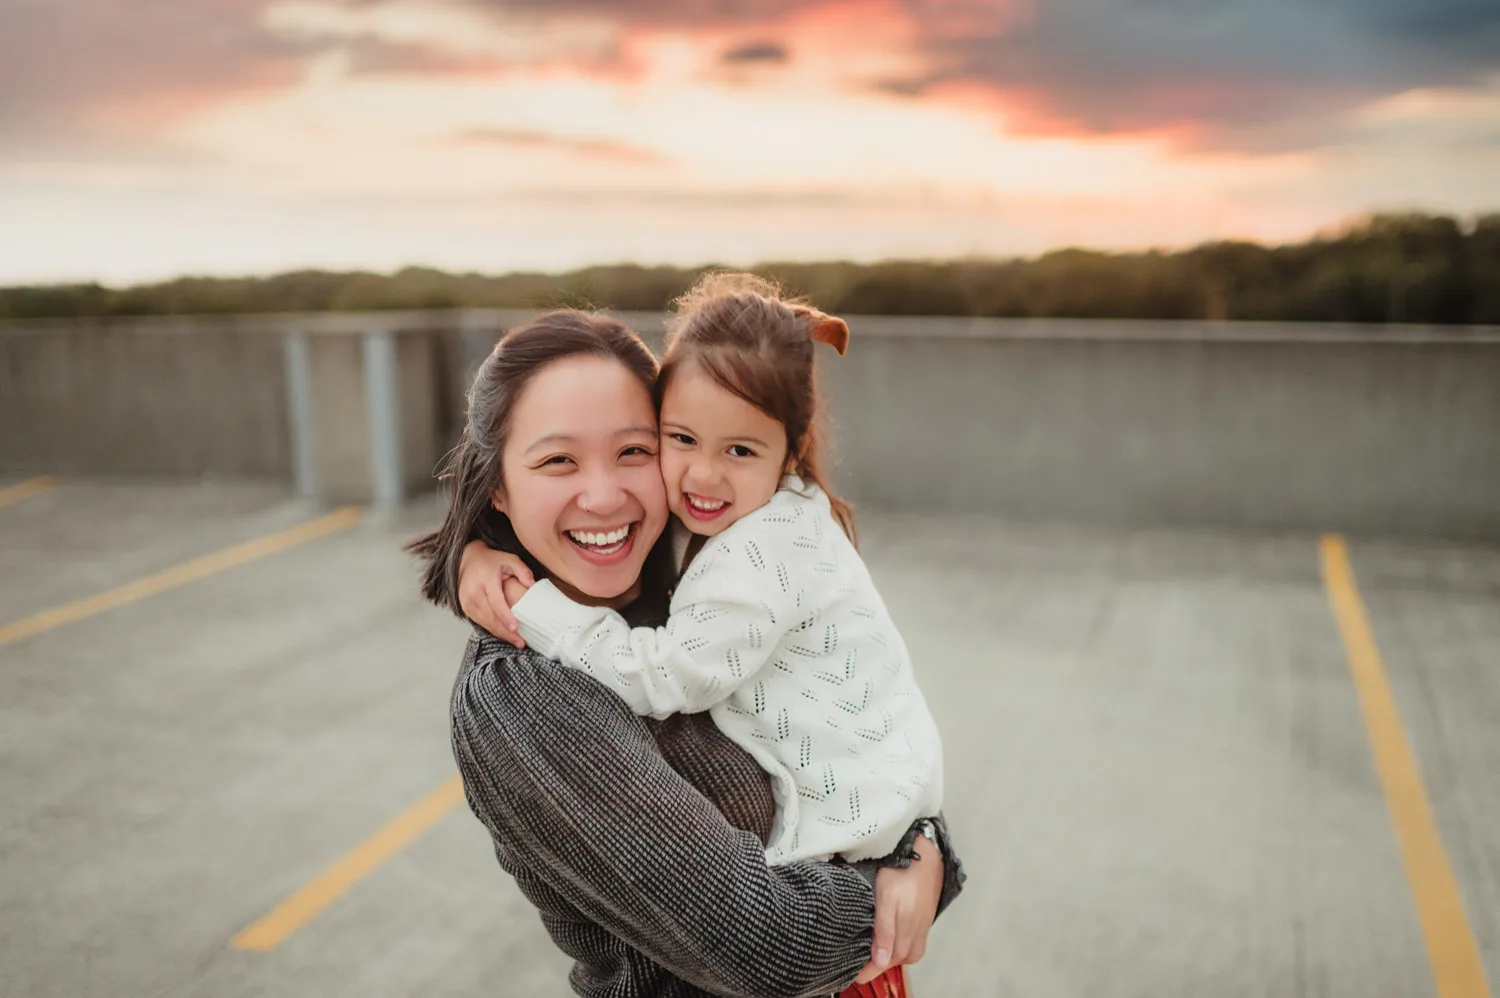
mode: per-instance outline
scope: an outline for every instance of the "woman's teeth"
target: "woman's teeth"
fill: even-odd
[[[690,494],[685,494],[685,498],[687,503],[697,509],[707,512],[717,511],[727,504],[725,500],[713,500],[701,498]]]
[[[568,530],[568,534],[575,542],[593,547],[606,547],[622,543],[628,536],[631,529],[628,525],[606,533]]]

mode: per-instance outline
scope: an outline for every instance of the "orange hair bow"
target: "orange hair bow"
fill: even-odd
[[[850,331],[845,321],[807,306],[799,306],[796,311],[809,321],[809,330],[811,339],[831,346],[841,356],[846,354],[850,336]]]

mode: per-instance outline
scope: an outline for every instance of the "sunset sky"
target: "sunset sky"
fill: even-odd
[[[681,263],[1029,254],[1066,244],[1114,247],[1177,246],[1217,237],[1296,239],[1368,210],[1415,208],[1464,214],[1500,209],[1500,1],[1468,0],[684,0],[0,0],[0,284],[83,279],[119,283],[191,273],[264,273],[306,266],[391,269],[412,263],[493,272],[623,261]]]

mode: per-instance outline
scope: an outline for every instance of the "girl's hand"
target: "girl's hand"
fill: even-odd
[[[509,606],[535,582],[530,570],[518,556],[490,548],[483,541],[475,540],[465,546],[461,559],[458,590],[460,606],[468,619],[500,639],[518,648],[526,646]],[[514,599],[508,599],[505,585],[508,580],[514,587]]]
[[[855,983],[868,983],[893,966],[915,963],[924,957],[928,932],[936,916],[944,879],[944,865],[935,845],[920,834],[914,843],[918,858],[907,868],[881,868],[876,875],[876,916],[871,960],[855,979]]]

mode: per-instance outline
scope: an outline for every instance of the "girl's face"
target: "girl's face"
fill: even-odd
[[[657,454],[658,436],[653,402],[645,386],[617,360],[582,355],[557,361],[535,374],[516,401],[502,460],[504,486],[492,498],[495,508],[508,516],[518,538],[565,593],[581,602],[622,606],[636,598],[645,558],[665,527],[667,509]]]
[[[770,500],[779,485],[788,459],[784,427],[780,422],[713,381],[696,363],[686,363],[675,373],[664,393],[661,411],[661,470],[670,509],[695,533],[711,537]]]

